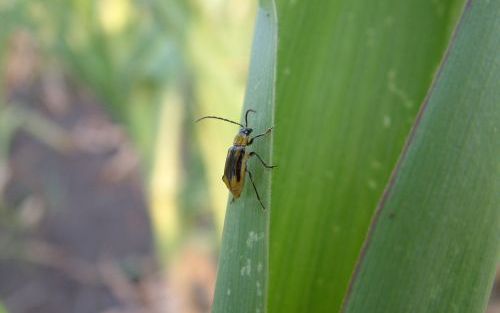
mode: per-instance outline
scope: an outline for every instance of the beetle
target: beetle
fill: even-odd
[[[268,134],[272,131],[272,127],[265,132],[250,138],[250,136],[254,129],[248,127],[248,117],[249,113],[256,113],[256,110],[248,109],[245,114],[245,125],[221,117],[213,116],[206,116],[198,119],[194,122],[198,122],[205,119],[216,119],[239,125],[240,129],[233,141],[233,145],[229,149],[227,155],[222,179],[233,196],[231,203],[236,199],[239,198],[243,189],[245,181],[245,177],[247,172],[258,200],[264,211],[265,207],[261,199],[253,179],[252,173],[248,169],[247,162],[251,157],[256,156],[265,168],[271,169],[277,167],[274,165],[270,165],[266,164],[260,155],[253,151],[249,152],[246,148],[253,144],[254,140]]]

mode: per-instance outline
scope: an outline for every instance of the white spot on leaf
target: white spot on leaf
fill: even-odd
[[[264,238],[264,233],[258,234],[256,232],[252,231],[250,231],[247,238],[246,243],[247,247],[251,249],[254,245],[255,243]]]
[[[251,272],[251,259],[247,258],[246,260],[246,264],[240,269],[240,275],[243,276],[250,276]]]
[[[385,16],[384,22],[385,26],[389,27],[393,26],[394,22],[394,18],[391,16],[387,16],[386,18]]]
[[[257,272],[260,273],[262,271],[263,267],[262,263],[259,262],[257,268]]]
[[[256,284],[257,292],[257,296],[260,296],[258,297],[262,296],[262,292],[261,285],[259,281],[257,281]]]
[[[384,115],[383,120],[383,125],[385,128],[389,128],[391,125],[391,120],[390,116],[386,115]]]
[[[380,161],[377,160],[373,160],[370,165],[371,165],[372,168],[376,170],[380,169],[382,164],[381,165]]]
[[[413,106],[413,102],[409,97],[406,92],[399,88],[397,84],[396,83],[396,71],[392,68],[387,74],[388,81],[387,86],[388,90],[402,101],[404,106],[407,108],[412,108]]]

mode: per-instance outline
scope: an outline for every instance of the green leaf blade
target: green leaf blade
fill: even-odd
[[[500,137],[498,132],[500,93],[498,86],[500,79],[500,3],[489,1],[469,1],[446,59],[397,171],[381,205],[369,241],[353,282],[352,290],[346,302],[345,312],[484,312],[493,280],[500,247],[500,211],[497,206],[500,201],[500,168],[498,160],[500,153]]]
[[[269,312],[335,312],[339,310],[374,210],[397,159],[444,50],[449,37],[448,25],[454,17],[450,12],[460,1],[443,1],[437,8],[434,1],[302,1],[278,1],[278,15],[280,24],[276,100],[275,158],[279,167],[273,174],[273,192],[270,237],[270,255]]]
[[[266,207],[265,212],[258,201],[250,180],[247,174],[243,192],[240,198],[228,204],[224,225],[221,251],[218,268],[216,287],[212,312],[245,312],[265,313],[267,297],[268,247],[268,235],[271,192],[271,170],[263,168],[257,158],[251,158],[247,165],[252,174],[262,201]],[[274,94],[277,36],[277,25],[275,8],[273,1],[263,1],[257,13],[256,28],[254,38],[249,75],[242,119],[244,122],[244,113],[250,108],[257,112],[249,115],[249,127],[253,127],[255,135],[265,132],[268,128],[273,126],[274,114]],[[265,162],[272,164],[272,133],[256,140],[248,149],[256,152],[263,157]]]

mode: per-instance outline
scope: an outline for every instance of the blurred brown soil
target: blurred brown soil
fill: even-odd
[[[170,313],[174,312],[191,313],[210,312],[216,268],[213,248],[197,243],[184,244],[171,259],[172,263],[161,266],[156,265],[152,229],[143,188],[143,177],[139,167],[139,158],[124,130],[110,119],[102,104],[90,92],[68,77],[54,64],[43,65],[35,41],[28,33],[19,32],[13,35],[8,54],[4,79],[6,98],[0,100],[0,114],[9,114],[9,124],[18,126],[9,141],[9,153],[6,168],[3,163],[0,150],[0,300],[11,313]]]
[[[500,264],[499,266],[498,264],[497,269],[496,277],[494,285],[490,298],[489,304],[486,313],[500,313]]]
[[[7,181],[3,189],[5,208],[0,220],[0,298],[10,313],[72,313],[110,312],[114,308],[147,308],[147,299],[141,298],[142,285],[155,271],[152,232],[138,166],[138,158],[124,132],[111,121],[98,102],[87,92],[56,70],[42,68],[39,63],[35,44],[26,34],[20,33],[13,37],[7,64],[5,81],[7,106],[15,111],[22,125],[11,140],[8,159]]]

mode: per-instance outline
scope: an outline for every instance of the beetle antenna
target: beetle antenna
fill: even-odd
[[[245,127],[248,127],[248,114],[251,112],[256,113],[256,111],[251,109],[249,109],[246,111],[245,118]]]
[[[231,120],[215,116],[207,116],[200,118],[195,121],[196,122],[198,122],[204,119],[210,119],[208,118],[217,119],[224,121],[241,126],[243,128],[245,128],[242,124],[235,122]]]

